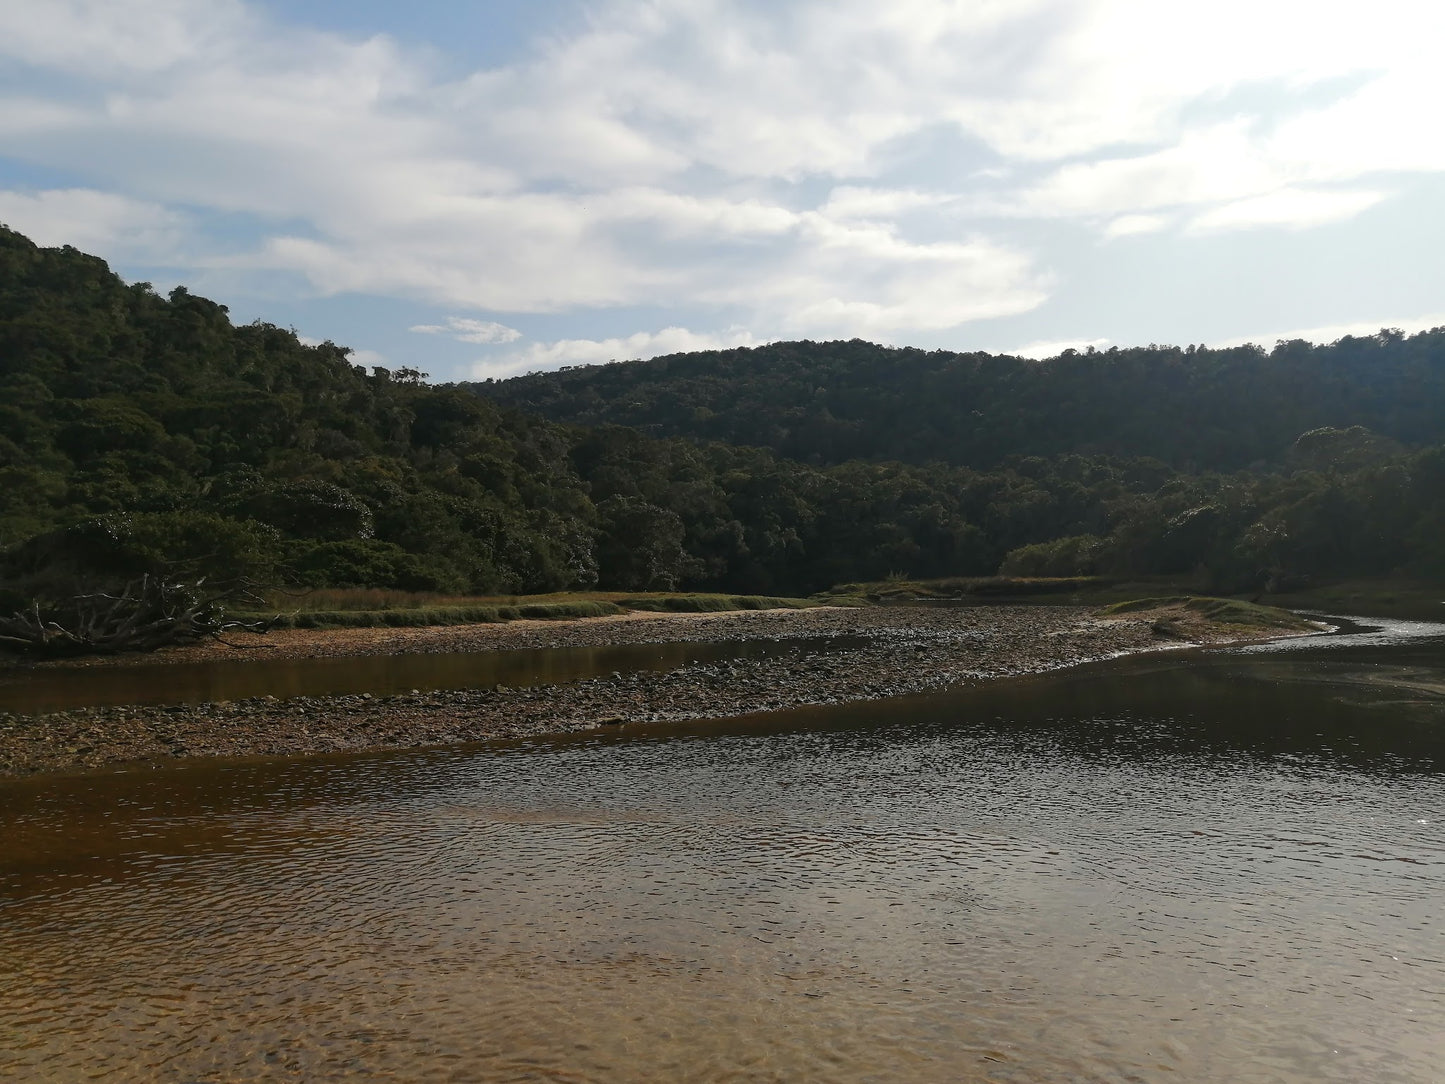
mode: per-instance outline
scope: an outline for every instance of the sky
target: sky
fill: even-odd
[[[360,364],[414,367],[446,382],[775,340],[860,338],[893,345],[1048,356],[1068,347],[1260,342],[1445,326],[1445,64],[1445,4],[1432,0],[662,0],[9,0],[0,7],[0,221],[44,245],[72,245],[165,292],[178,284],[225,304],[238,324],[258,319],[352,347]]]

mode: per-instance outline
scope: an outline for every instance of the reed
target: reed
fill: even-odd
[[[273,620],[273,627],[312,629],[358,627],[410,627],[494,623],[523,619],[558,620],[613,615],[624,612],[620,607],[602,600],[555,603],[532,603],[520,605],[470,605],[360,610],[302,610],[276,615]]]
[[[502,622],[521,619],[558,620],[614,615],[630,611],[689,613],[811,607],[832,601],[750,595],[600,592],[557,593],[537,596],[484,596],[462,597],[428,593],[364,589],[323,589],[296,596],[277,592],[268,598],[271,610],[243,616],[268,621],[273,628],[413,627]]]

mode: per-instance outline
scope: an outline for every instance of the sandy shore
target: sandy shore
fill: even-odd
[[[240,650],[217,644],[196,645],[145,658],[146,664],[225,658],[290,658],[702,641],[848,637],[847,645],[824,653],[788,652],[772,657],[693,665],[670,672],[640,672],[553,686],[424,692],[390,697],[346,696],[255,699],[187,706],[90,708],[36,716],[0,714],[0,777],[82,770],[117,764],[191,757],[286,754],[427,746],[657,721],[714,718],[807,705],[878,699],[1010,675],[1048,670],[1142,650],[1250,638],[1250,632],[1177,614],[1163,637],[1152,611],[1108,618],[1082,607],[1029,605],[968,608],[914,606],[892,608],[791,610],[668,615],[642,614],[552,622],[539,621],[433,628],[277,631]],[[78,682],[90,666],[135,665],[133,657],[46,664],[75,670]]]

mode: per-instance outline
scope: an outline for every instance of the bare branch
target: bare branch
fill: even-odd
[[[242,580],[231,584],[205,584],[205,578],[190,582],[146,574],[116,593],[101,591],[79,594],[44,609],[37,600],[31,607],[0,620],[0,648],[37,654],[60,655],[146,651],[173,644],[218,637],[221,632],[232,629],[264,634],[274,621],[247,622],[225,618],[225,604],[233,602],[259,602],[258,586]]]

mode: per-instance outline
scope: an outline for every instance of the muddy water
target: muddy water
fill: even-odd
[[[468,689],[495,686],[522,687],[579,681],[616,672],[667,671],[698,663],[777,657],[796,652],[807,654],[861,644],[861,636],[836,636],[700,643],[639,644],[475,652],[445,652],[353,657],[218,660],[198,663],[164,663],[78,671],[46,668],[0,672],[0,712],[34,714],[91,706],[138,704],[196,704],[270,695],[280,698],[368,693],[384,696],[413,690]]]
[[[229,764],[2,785],[0,808],[0,1080],[217,1080],[1436,1081],[1445,1053],[1445,639],[1419,627],[1284,651],[1189,653],[1131,659],[939,697],[431,753]]]

